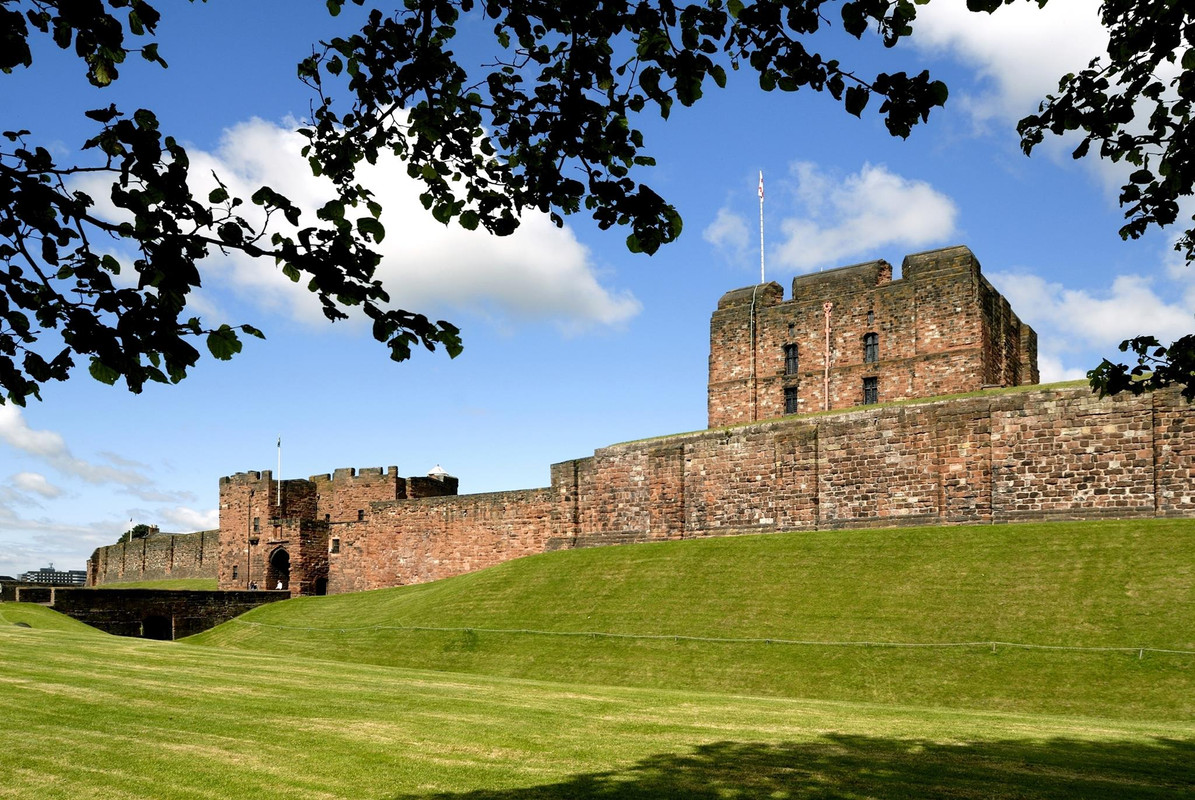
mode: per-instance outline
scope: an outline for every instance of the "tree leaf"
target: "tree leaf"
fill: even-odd
[[[93,357],[90,362],[89,369],[90,375],[96,380],[108,385],[113,385],[120,376],[119,372],[100,361],[98,357]]]
[[[385,230],[383,224],[372,216],[359,218],[356,223],[358,231],[364,235],[372,237],[373,241],[377,243],[381,243],[385,236]]]

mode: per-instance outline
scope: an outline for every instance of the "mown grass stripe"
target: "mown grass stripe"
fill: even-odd
[[[1089,714],[1061,717],[861,703],[757,698],[683,691],[557,684],[401,669],[47,631],[0,628],[0,706],[6,710],[0,737],[0,797],[22,800],[88,797],[233,798],[268,796],[365,800],[637,800],[660,797],[874,797],[897,798],[950,797],[1096,799],[1175,797],[1195,783],[1195,723],[1113,720]],[[27,692],[29,682],[52,688],[50,692]]]
[[[212,646],[363,663],[546,680],[751,694],[1076,714],[1099,703],[1102,713],[1122,718],[1195,718],[1195,520],[1126,521],[790,533],[565,551],[526,558],[449,580],[354,595],[302,598],[265,606],[190,640]]]
[[[292,631],[349,633],[380,630],[468,633],[622,639],[653,641],[687,641],[726,644],[775,644],[824,647],[934,648],[993,648],[1002,647],[1024,649],[1098,652],[1152,653],[1183,655],[1195,655],[1195,650],[1180,650],[1133,646],[1123,647],[1094,647],[1059,645],[1048,645],[995,641],[920,643],[881,641],[795,640],[779,638],[756,638],[704,637],[680,634],[635,634],[594,631],[557,631],[522,629],[497,629],[493,628],[387,625],[320,627],[280,625],[237,618],[230,622],[235,624]]]

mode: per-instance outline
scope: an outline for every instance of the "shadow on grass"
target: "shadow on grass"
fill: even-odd
[[[953,744],[832,734],[812,742],[778,744],[723,742],[699,746],[690,754],[659,754],[617,771],[576,775],[563,782],[528,788],[395,796],[395,800],[644,800],[648,798],[693,798],[697,800],[774,800],[808,798],[986,798],[1162,798],[1195,797],[1195,742],[1175,740],[1144,742],[1094,742],[1070,740],[971,742]]]

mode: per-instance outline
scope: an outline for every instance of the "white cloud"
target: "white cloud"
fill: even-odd
[[[1099,20],[1100,0],[1056,0],[1043,8],[1027,1],[1002,7],[992,14],[969,12],[962,0],[935,0],[919,10],[911,43],[924,51],[950,55],[975,70],[984,88],[979,93],[951,98],[963,104],[978,123],[994,119],[1014,121],[1034,112],[1045,95],[1056,91],[1060,77],[1084,69],[1093,58],[1105,52],[1109,35]]]
[[[988,277],[1009,302],[1019,317],[1037,331],[1039,338],[1039,367],[1043,382],[1080,378],[1102,358],[1119,356],[1117,348],[1121,341],[1143,334],[1154,335],[1166,343],[1195,330],[1195,293],[1155,290],[1155,280],[1138,274],[1119,274],[1104,290],[1068,289],[1028,271],[990,273]]]
[[[156,513],[163,521],[163,527],[174,532],[181,532],[219,529],[219,510],[215,509],[198,510],[180,506],[170,508],[161,509]]]
[[[386,154],[373,166],[361,164],[359,179],[372,188],[382,207],[386,238],[376,247],[383,257],[378,274],[396,306],[429,314],[468,309],[517,320],[554,320],[567,329],[622,323],[639,312],[641,305],[629,292],[604,287],[589,251],[568,228],[556,228],[545,214],[527,212],[515,234],[502,238],[435,222],[418,200],[421,184],[407,176],[403,161]],[[289,197],[303,212],[300,222],[315,222],[314,211],[332,197],[328,181],[313,177],[300,151],[306,140],[290,128],[255,119],[228,129],[216,153],[191,150],[192,172],[199,179],[216,172],[235,196],[247,197],[263,184]],[[235,255],[213,266],[217,275],[239,290],[242,298],[314,323],[326,324],[317,302],[303,285],[289,282],[270,261]]]
[[[62,490],[48,481],[44,475],[32,472],[21,472],[12,476],[11,481],[18,489],[37,494],[45,498],[52,499],[62,494]]]
[[[92,462],[73,455],[62,436],[54,431],[33,429],[28,426],[20,409],[12,403],[0,405],[0,441],[45,463],[64,475],[95,485],[114,484],[131,494],[150,501],[175,501],[193,498],[190,493],[166,492],[155,487],[152,480],[136,469]]]
[[[788,178],[768,183],[773,208],[780,204],[779,219],[770,230],[780,229],[780,241],[769,248],[769,262],[801,270],[837,266],[857,256],[870,256],[887,245],[914,249],[944,242],[954,235],[957,210],[951,199],[923,181],[908,179],[889,171],[885,166],[865,164],[858,173],[840,178],[807,161],[792,164]],[[746,262],[747,221],[723,207],[714,222],[704,230],[704,236],[734,261]]]
[[[1047,350],[1042,350],[1039,345],[1038,363],[1040,382],[1044,384],[1085,379],[1088,368],[1077,366],[1066,366],[1061,357]],[[1094,367],[1096,363],[1092,362],[1088,367]]]
[[[732,260],[739,262],[746,261],[751,244],[747,223],[744,218],[723,207],[717,213],[715,220],[703,230],[702,234],[704,239],[719,249],[731,254]]]
[[[113,543],[126,528],[126,522],[111,520],[83,525],[63,524],[44,519],[22,519],[0,505],[0,518],[4,523],[0,533],[0,574],[15,575],[53,562],[61,569],[82,569],[85,561],[96,547]]]
[[[1122,340],[1146,333],[1153,334],[1164,340],[1172,340],[1190,332],[1195,322],[1194,310],[1188,303],[1168,301],[1153,290],[1153,279],[1134,274],[1116,276],[1107,290],[1098,293],[1064,288],[1061,284],[1050,282],[1036,275],[1023,273],[995,273],[991,278],[1020,316],[1036,328],[1038,324],[1066,331],[1080,342],[1101,347],[1118,345]]]

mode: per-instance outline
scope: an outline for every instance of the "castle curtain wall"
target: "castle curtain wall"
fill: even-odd
[[[93,553],[87,564],[87,586],[94,586],[118,582],[175,579],[216,578],[219,549],[219,531],[204,531],[195,533],[159,535],[98,548]]]
[[[822,416],[790,418],[622,444],[598,450],[593,457],[553,465],[550,488],[374,503],[363,522],[331,526],[340,552],[328,555],[329,592],[339,593],[428,581],[485,568],[514,558],[555,549],[785,530],[842,529],[906,525],[1195,515],[1195,421],[1186,402],[1174,390],[1141,397],[1096,398],[1085,388],[1030,391],[863,409]]]
[[[676,529],[651,526],[653,493],[676,492],[675,464],[684,464],[680,490],[684,537],[776,530],[1143,516],[1191,516],[1195,511],[1195,425],[1186,402],[1174,391],[1139,397],[1095,398],[1084,388],[1026,392],[853,411],[829,416],[776,421],[604,448],[594,455],[591,486],[581,492],[593,498],[578,545],[677,538]],[[678,455],[671,460],[652,461],[649,453],[669,449]]]
[[[339,593],[425,582],[469,572],[513,559],[573,545],[571,539],[560,536],[568,530],[568,509],[557,492],[547,488],[517,491],[375,503],[365,521],[332,527],[330,536],[339,541],[338,552],[329,554],[329,593]]]

